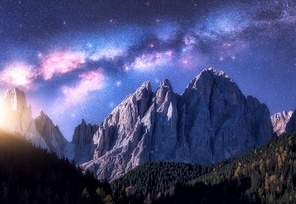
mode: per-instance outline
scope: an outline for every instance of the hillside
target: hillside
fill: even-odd
[[[67,159],[60,159],[54,154],[33,146],[29,143],[19,137],[10,135],[0,130],[0,203],[104,203],[112,200],[111,191],[109,184],[100,182],[95,179],[92,174],[87,173],[83,176],[81,169],[78,169],[74,163],[70,163]]]
[[[138,203],[141,195],[142,201],[160,203],[260,203],[292,203],[296,198],[295,194],[296,178],[296,133],[291,134],[284,134],[279,137],[273,138],[271,142],[253,151],[238,158],[225,161],[204,169],[192,166],[189,168],[182,168],[185,164],[172,163],[160,164],[149,164],[140,166],[112,184],[113,189],[119,189],[117,186],[122,184],[121,199],[125,198],[126,202]],[[159,188],[160,185],[171,186],[166,189]],[[151,172],[155,172],[153,179],[149,179]],[[119,193],[115,192],[115,199],[117,201]],[[197,176],[194,180],[190,179],[186,181],[191,176]],[[175,173],[177,168],[180,173]],[[167,169],[175,169],[171,171],[167,171]],[[137,185],[142,182],[142,185]],[[177,182],[178,184],[172,184]]]
[[[90,172],[83,175],[81,169],[77,169],[74,163],[70,163],[67,159],[59,159],[56,155],[33,146],[19,137],[0,132],[0,203],[144,203],[215,203],[219,202],[230,203],[292,203],[296,198],[295,194],[296,178],[296,133],[284,134],[274,138],[267,144],[240,157],[224,161],[215,165],[205,167],[195,164],[168,162],[148,162],[130,171],[122,177],[112,182],[111,185],[97,181]]]
[[[116,199],[115,202],[121,203],[124,202],[138,203],[145,200],[147,201],[161,195],[159,192],[162,192],[178,183],[184,183],[197,177],[207,172],[207,168],[203,168],[203,167],[197,164],[166,162],[149,162],[144,164],[137,167],[126,174],[122,177],[112,182],[111,183],[113,194]]]

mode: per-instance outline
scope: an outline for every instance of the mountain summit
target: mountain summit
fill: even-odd
[[[263,144],[272,137],[273,129],[268,108],[252,96],[245,97],[237,85],[223,72],[210,68],[203,71],[189,83],[185,90],[181,95],[174,93],[172,85],[167,79],[162,82],[154,93],[149,82],[145,82],[132,94],[126,97],[110,114],[101,125],[94,125],[88,124],[84,121],[75,129],[72,142],[66,140],[59,129],[43,111],[33,120],[31,106],[27,104],[25,93],[16,88],[7,91],[2,103],[0,127],[12,132],[17,132],[36,146],[47,149],[61,157],[65,156],[76,161],[85,170],[90,170],[100,179],[114,180],[140,164],[150,161],[161,161],[198,163],[204,165],[217,162],[227,158],[235,157]],[[289,130],[295,128],[295,113],[287,124]]]
[[[48,147],[46,143],[37,130],[36,125],[32,116],[32,112],[31,105],[27,105],[26,96],[24,92],[16,88],[12,89],[6,90],[1,106],[1,127],[7,131],[14,133],[18,133],[24,137],[29,140],[36,146],[43,148],[48,149]]]
[[[60,157],[64,156],[65,149],[68,144],[67,140],[63,136],[58,127],[54,125],[52,121],[46,114],[41,111],[40,115],[35,119],[33,119],[31,105],[28,106],[25,93],[17,88],[12,89],[8,89],[5,94],[4,99],[3,97],[0,113],[1,117],[0,127],[8,132],[17,133],[23,137],[28,140],[34,145],[41,148],[49,150],[50,152],[54,152]]]
[[[125,98],[109,115],[95,133],[93,138],[95,146],[92,160],[81,165],[83,169],[93,171],[99,179],[111,180],[117,178],[138,165],[150,161],[179,161],[206,164],[220,161],[224,159],[237,156],[263,144],[272,137],[272,125],[268,108],[252,96],[245,97],[237,86],[224,72],[210,68],[203,71],[195,78],[189,84],[181,95],[175,94],[169,80],[163,80],[155,93],[151,90],[150,82],[145,82],[132,94]]]
[[[286,128],[287,124],[290,120],[293,113],[293,111],[284,111],[280,113],[277,113],[271,116],[271,120],[273,125],[273,129],[274,133],[278,136],[286,132]]]

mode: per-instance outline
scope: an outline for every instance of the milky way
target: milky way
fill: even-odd
[[[3,94],[6,88],[18,87],[25,91],[34,109],[35,116],[42,109],[58,124],[67,139],[71,140],[74,128],[84,118],[87,122],[100,123],[116,105],[145,81],[150,81],[154,91],[163,79],[169,79],[173,85],[174,91],[181,94],[189,82],[203,69],[211,67],[225,71],[238,85],[244,94],[255,96],[269,107],[271,114],[285,110],[292,110],[296,108],[296,4],[295,0],[269,1],[215,1],[175,0],[143,1],[139,0],[115,1],[92,0],[78,1],[37,1],[27,0],[13,1],[3,0],[0,4],[0,90]]]

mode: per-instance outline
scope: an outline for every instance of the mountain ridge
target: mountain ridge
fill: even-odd
[[[223,72],[210,68],[203,71],[189,83],[184,92],[180,95],[173,92],[173,88],[168,80],[163,80],[154,94],[149,83],[145,81],[135,92],[124,99],[103,122],[94,136],[95,148],[92,160],[81,165],[83,169],[93,171],[98,178],[110,180],[117,178],[136,166],[147,161],[184,161],[205,164],[216,162],[231,157],[237,156],[263,144],[272,137],[272,125],[268,108],[254,97],[245,97],[236,84]]]
[[[33,118],[31,104],[27,104],[26,96],[24,92],[17,88],[16,88],[6,90],[1,106],[1,117],[3,121],[1,121],[0,125],[2,129],[11,133],[18,133],[22,137],[29,141],[34,145],[41,148],[57,154],[57,156],[61,158],[65,156],[65,151],[68,145],[68,141],[64,137],[60,130],[46,114],[42,110],[36,118]]]
[[[60,157],[66,157],[80,165],[85,171],[89,170],[95,173],[97,178],[111,180],[119,177],[140,164],[150,161],[183,162],[204,164],[214,163],[229,158],[238,156],[265,143],[271,138],[272,132],[286,131],[286,125],[289,132],[295,130],[296,115],[291,112],[270,116],[267,106],[261,103],[253,96],[245,97],[235,82],[222,71],[211,68],[204,70],[193,79],[186,87],[183,93],[177,95],[173,90],[172,85],[168,79],[163,80],[154,92],[149,81],[144,82],[133,94],[129,94],[119,105],[114,108],[108,117],[99,125],[88,123],[84,120],[75,128],[71,142],[67,141],[59,129],[47,115],[42,110],[39,116],[34,119],[32,115],[32,106],[27,104],[24,92],[16,88],[8,90],[4,98],[7,108],[7,116],[9,116],[8,129],[13,132],[19,132],[24,137],[35,145],[55,153]]]
[[[278,137],[273,137],[270,141],[258,148],[238,157],[230,159],[205,167],[195,164],[167,162],[149,162],[138,166],[120,178],[115,180],[110,183],[112,188],[115,202],[122,203],[141,203],[145,202],[154,203],[294,203],[296,197],[294,180],[296,173],[295,161],[296,151],[296,132],[292,133],[285,133]]]
[[[275,114],[271,116],[272,123],[274,128],[273,129],[274,133],[278,136],[286,132],[286,128],[287,124],[290,120],[293,113],[293,111],[282,111],[284,112],[275,113]]]

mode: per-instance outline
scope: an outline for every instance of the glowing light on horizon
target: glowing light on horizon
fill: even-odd
[[[6,104],[2,101],[0,101],[0,128],[7,129],[9,129],[10,128],[12,124],[10,124],[14,115],[13,116],[14,112],[12,111],[8,111],[12,109]]]

